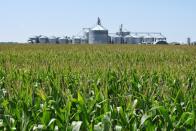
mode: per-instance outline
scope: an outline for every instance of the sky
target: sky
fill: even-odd
[[[110,33],[116,32],[119,28],[120,24],[123,24],[126,29],[132,32],[160,32],[168,38],[168,42],[186,42],[187,37],[190,37],[192,41],[196,41],[196,0],[1,0],[0,5],[0,41],[5,41],[26,42],[29,37],[35,35],[58,36],[62,36],[66,35],[71,36],[76,35],[85,27],[93,27],[96,23],[98,17],[100,17],[102,21],[102,25],[108,29]]]

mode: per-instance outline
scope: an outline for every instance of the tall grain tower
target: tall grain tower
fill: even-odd
[[[90,29],[89,34],[89,43],[92,44],[104,44],[108,43],[108,30],[106,29],[102,26],[100,18],[98,18],[97,23],[97,25],[93,28]]]
[[[187,44],[190,45],[191,45],[191,38],[189,36],[187,39]]]

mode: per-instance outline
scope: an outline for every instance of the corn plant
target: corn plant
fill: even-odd
[[[150,130],[196,130],[196,124],[196,47],[192,46],[170,46],[114,45],[32,45],[0,45],[0,130],[9,131],[19,130],[24,131],[32,130],[37,131],[43,130],[66,131],[109,131]]]

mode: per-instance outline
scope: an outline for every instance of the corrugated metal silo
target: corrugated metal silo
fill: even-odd
[[[80,44],[81,42],[81,38],[77,36],[76,36],[72,38],[72,43],[75,44]]]
[[[84,37],[82,38],[81,39],[81,43],[84,44],[88,44],[88,39]]]
[[[112,43],[112,37],[110,36],[108,36],[108,43]]]
[[[116,44],[120,44],[124,43],[124,41],[123,37],[122,37],[118,35],[115,35],[111,37],[111,39],[112,43]]]
[[[146,44],[153,44],[155,40],[155,38],[149,34],[145,34],[147,35],[144,35],[143,43]]]
[[[48,38],[49,43],[54,44],[58,43],[57,42],[57,37],[53,36],[52,36]]]
[[[131,34],[133,35],[129,35],[124,38],[125,43],[130,44],[141,44],[143,40],[143,37],[136,34]]]
[[[99,18],[98,17],[98,21],[97,24],[94,28],[90,29],[89,34],[89,43],[92,44],[104,44],[108,43],[108,30],[104,28],[101,24],[101,22]]]
[[[83,35],[85,40],[86,38],[85,43],[89,43],[89,34],[90,28],[83,28]],[[86,42],[86,40],[87,40],[87,41]]]
[[[68,39],[68,44],[72,44],[72,40],[69,36]]]
[[[39,43],[48,43],[48,37],[44,36],[40,36],[39,39]]]
[[[31,36],[30,38],[29,36],[28,42],[31,43],[39,43],[39,36]]]
[[[68,38],[69,37],[61,37],[58,39],[58,43],[61,44],[68,44],[69,43]]]
[[[166,37],[161,34],[162,33],[156,33],[158,34],[154,34],[155,42],[156,43],[161,41],[165,41],[166,42],[167,41]]]

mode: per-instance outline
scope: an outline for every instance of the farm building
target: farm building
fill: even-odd
[[[100,18],[98,18],[97,25],[89,30],[89,44],[104,44],[108,43],[108,30],[101,25],[101,21]]]
[[[51,37],[41,36],[43,35],[38,36],[34,36],[29,38],[28,41],[30,43],[39,43],[64,44],[162,44],[162,43],[166,44],[167,42],[167,38],[160,33],[153,32],[155,33],[149,32],[131,32],[127,30],[123,29],[123,25],[121,23],[121,25],[118,32],[114,33],[109,33],[109,32],[104,26],[103,27],[100,19],[99,17],[95,26],[91,28],[83,28],[83,32],[81,35],[77,35],[70,38],[71,37],[57,37],[53,36]]]

